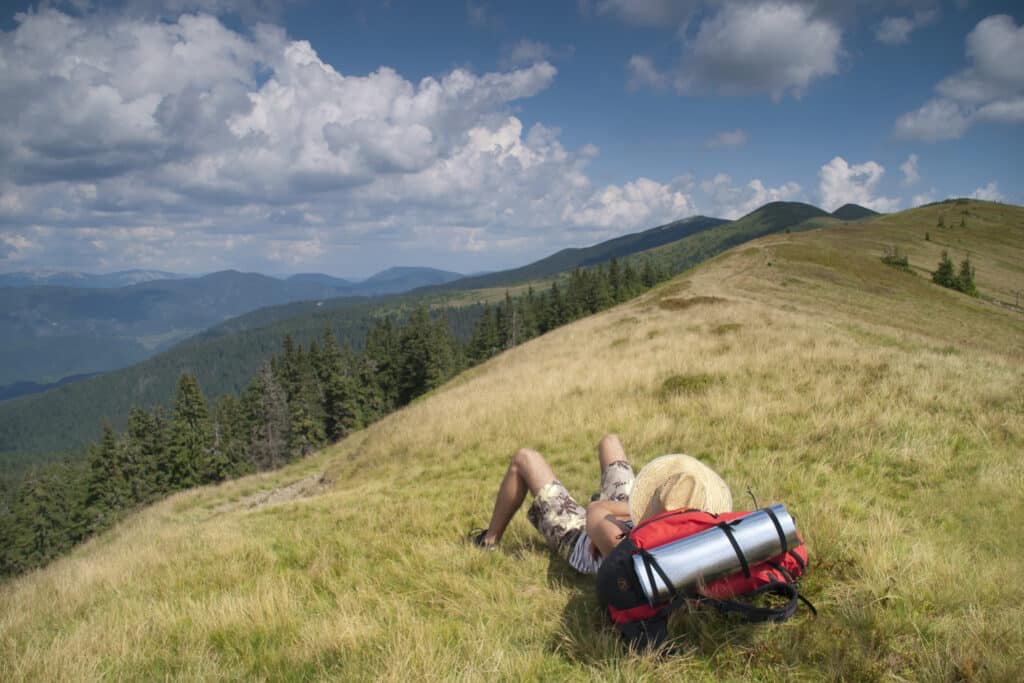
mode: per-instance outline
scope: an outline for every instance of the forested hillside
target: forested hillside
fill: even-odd
[[[0,492],[0,575],[20,572],[43,564],[93,534],[106,529],[123,514],[182,488],[217,482],[251,472],[276,468],[365,426],[440,385],[464,369],[565,324],[631,298],[658,282],[654,270],[638,272],[613,260],[607,269],[574,270],[562,291],[556,282],[548,291],[536,292],[531,288],[515,298],[509,295],[493,308],[485,304],[479,313],[467,344],[456,339],[452,328],[467,321],[464,310],[438,310],[433,319],[421,305],[403,322],[385,316],[375,320],[360,354],[340,345],[329,326],[305,348],[289,335],[284,337],[282,351],[252,375],[243,391],[221,395],[211,409],[195,376],[186,372],[179,377],[170,410],[133,405],[126,415],[127,427],[120,436],[106,419],[99,440],[89,447],[86,459],[70,457],[61,463],[32,469],[21,482],[9,481]]]
[[[501,288],[484,293],[428,288],[400,297],[385,298],[378,302],[350,302],[343,299],[296,303],[261,309],[219,325],[142,364],[38,396],[0,405],[0,458],[5,458],[9,467],[68,449],[79,448],[98,437],[98,426],[103,419],[110,419],[116,428],[123,430],[128,409],[133,405],[150,407],[167,401],[181,372],[193,372],[211,397],[240,389],[287,335],[306,345],[329,323],[337,337],[358,350],[374,318],[383,314],[405,315],[421,300],[443,308],[454,300],[465,302],[503,296]],[[672,224],[595,246],[592,251],[582,250],[588,259],[630,249],[681,229],[688,236],[646,251],[632,253],[622,260],[638,272],[653,266],[658,272],[675,275],[735,245],[772,232],[816,228],[815,220],[835,220],[818,208],[805,204],[777,202],[767,205],[732,223],[702,218]],[[464,340],[478,312],[472,307],[461,306],[466,323],[455,323],[454,334]],[[542,261],[536,272],[547,272],[555,261]],[[568,273],[560,273],[555,279],[565,284]],[[460,287],[477,278],[466,278],[455,283]],[[41,415],[49,415],[46,429],[42,428]],[[552,278],[536,282],[545,288]]]
[[[570,271],[575,268],[591,266],[607,262],[614,258],[620,259],[695,235],[726,223],[724,219],[694,216],[689,218],[653,228],[645,231],[616,238],[585,248],[564,249],[551,256],[523,267],[484,275],[464,278],[450,285],[448,289],[459,289],[464,290],[507,286],[553,276]]]

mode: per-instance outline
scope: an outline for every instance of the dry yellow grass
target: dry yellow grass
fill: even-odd
[[[932,207],[867,224],[772,237],[739,248],[633,302],[562,329],[501,355],[385,420],[285,470],[178,495],[136,515],[51,566],[0,587],[0,679],[366,680],[1016,680],[1024,651],[1024,545],[1018,524],[1024,517],[1024,316],[1002,306],[965,297],[885,266],[879,260],[884,244],[910,239],[918,220],[936,236]],[[618,431],[637,466],[664,452],[689,451],[722,472],[742,505],[748,485],[762,504],[782,501],[796,514],[813,558],[805,589],[821,613],[769,628],[729,624],[709,614],[681,615],[673,626],[684,651],[667,659],[626,653],[602,622],[590,584],[548,553],[521,513],[512,524],[499,553],[480,553],[461,540],[471,525],[485,522],[508,457],[521,444],[544,451],[565,484],[584,499],[597,487],[594,445],[605,431]],[[969,207],[987,227],[968,239],[982,292],[1005,301],[1024,281],[1016,255],[1024,243],[1024,209],[972,202]],[[320,472],[333,482],[325,493],[275,505],[247,507],[247,496]],[[941,244],[913,244],[911,264],[934,267]]]

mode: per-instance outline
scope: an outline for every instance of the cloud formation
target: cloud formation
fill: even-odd
[[[397,251],[506,249],[542,253],[579,240],[566,224],[584,234],[616,235],[685,216],[693,207],[682,183],[640,179],[594,189],[585,168],[598,151],[593,145],[566,150],[556,130],[540,124],[525,127],[510,106],[549,88],[558,71],[545,60],[507,71],[477,74],[462,68],[413,83],[386,66],[364,75],[344,74],[322,61],[308,42],[288,39],[283,30],[264,24],[243,35],[208,15],[183,15],[175,21],[76,18],[48,9],[20,16],[16,30],[0,34],[0,63],[6,64],[0,92],[5,104],[0,126],[0,266],[45,257],[48,265],[97,269],[155,266],[185,272],[205,271],[242,263],[261,270],[274,263],[344,270],[338,259],[358,262],[357,245]]]
[[[554,55],[551,47],[544,43],[527,39],[522,39],[504,50],[501,62],[504,67],[508,68],[529,65],[549,60]]]
[[[822,208],[832,211],[847,203],[853,203],[884,213],[898,210],[902,201],[898,198],[874,197],[874,193],[885,171],[884,167],[874,161],[851,165],[842,156],[837,156],[819,169],[819,189],[821,197]]]
[[[799,99],[814,80],[837,73],[839,59],[842,53],[840,28],[829,19],[815,15],[811,6],[798,2],[779,2],[763,4],[728,2],[701,22],[695,36],[684,45],[682,61],[669,73],[660,71],[648,57],[636,54],[629,62],[632,86],[660,86],[669,81],[680,94],[741,95],[767,93],[777,102],[788,94]]]
[[[912,16],[886,17],[875,27],[875,37],[877,41],[889,45],[899,45],[909,42],[910,35],[914,30],[930,23],[939,15],[935,9],[917,11]]]
[[[723,131],[711,137],[705,142],[704,146],[709,149],[714,149],[726,147],[740,147],[746,144],[748,137],[745,131],[741,129],[737,129],[733,131]]]
[[[906,186],[914,185],[920,180],[920,176],[918,166],[918,158],[916,154],[910,154],[904,163],[899,166],[904,176],[903,183]]]
[[[1002,202],[1005,198],[999,190],[997,181],[991,181],[984,186],[978,188],[970,195],[972,198],[997,202]]]
[[[613,15],[632,25],[654,27],[678,26],[687,22],[692,14],[701,4],[701,0],[598,0],[595,8],[598,14]]]
[[[965,52],[970,62],[970,66],[949,76],[935,86],[939,96],[928,101],[917,110],[906,113],[897,120],[895,127],[896,135],[901,138],[934,141],[961,138],[972,124],[983,121],[990,121],[1013,124],[1024,123],[1024,26],[1017,26],[1013,18],[1006,15],[994,15],[981,20],[967,36]]]
[[[753,179],[744,185],[734,186],[732,177],[722,172],[701,183],[701,190],[708,195],[712,205],[710,215],[731,219],[739,218],[769,202],[797,200],[801,197],[802,189],[800,185],[794,182],[788,182],[778,187],[766,187],[760,179]]]

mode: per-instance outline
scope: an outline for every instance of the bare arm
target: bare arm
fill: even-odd
[[[598,501],[588,504],[586,524],[587,533],[594,545],[603,557],[608,555],[618,543],[621,535],[628,532],[629,527],[624,523],[630,519],[629,506],[628,502],[610,501]]]

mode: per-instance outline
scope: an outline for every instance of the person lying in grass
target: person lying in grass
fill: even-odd
[[[584,574],[596,574],[603,560],[632,527],[635,520],[642,520],[666,510],[695,508],[717,513],[731,510],[731,495],[725,483],[713,470],[687,455],[668,455],[652,460],[636,478],[618,436],[610,433],[598,443],[598,458],[601,470],[600,491],[585,510],[569,493],[539,452],[522,447],[514,454],[500,486],[488,528],[471,532],[471,541],[485,549],[495,548],[511,520],[522,504],[528,490],[534,497],[526,516],[552,548],[575,569]]]

